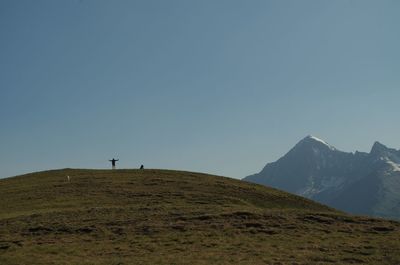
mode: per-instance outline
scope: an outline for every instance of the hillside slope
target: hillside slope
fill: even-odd
[[[304,198],[266,187],[237,180],[197,173],[161,170],[83,170],[66,169],[36,173],[0,180],[0,264],[333,264],[361,263],[374,264],[400,264],[400,224],[396,222],[347,215]]]

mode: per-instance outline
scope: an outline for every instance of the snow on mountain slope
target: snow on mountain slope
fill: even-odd
[[[321,143],[327,146],[332,150],[336,150],[336,148],[330,145],[326,142],[323,140],[316,137],[312,135],[310,135],[305,138],[308,138]]]
[[[385,162],[391,166],[393,171],[395,171],[400,172],[400,165],[393,162],[389,160],[388,160]]]

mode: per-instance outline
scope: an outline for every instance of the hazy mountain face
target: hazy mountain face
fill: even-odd
[[[369,153],[358,152],[350,153],[340,151],[314,136],[308,136],[297,144],[285,155],[277,161],[266,165],[260,173],[246,177],[244,180],[270,186],[294,193],[326,204],[335,208],[357,214],[362,214],[392,218],[400,218],[400,150],[390,149],[376,141]]]

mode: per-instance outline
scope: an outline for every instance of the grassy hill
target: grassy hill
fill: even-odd
[[[0,264],[198,264],[400,264],[400,222],[347,215],[306,199],[273,189],[237,180],[197,173],[161,170],[87,170],[66,169],[36,173],[0,180]]]

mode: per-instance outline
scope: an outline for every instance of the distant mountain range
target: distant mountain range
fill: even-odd
[[[360,152],[350,153],[341,151],[330,145],[324,141],[313,136],[307,136],[297,144],[285,155],[275,162],[267,164],[260,173],[245,177],[244,180],[251,182],[267,185],[309,198],[338,209],[351,213],[389,218],[400,219],[400,150],[389,148],[379,142],[375,142],[370,153]]]

